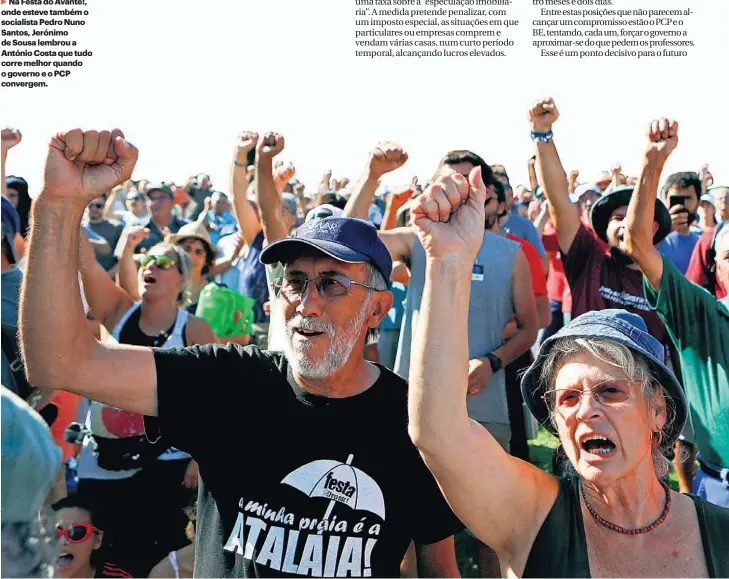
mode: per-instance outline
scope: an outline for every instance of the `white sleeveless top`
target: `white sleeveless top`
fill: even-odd
[[[143,423],[141,416],[116,409],[112,407],[95,402],[86,402],[80,407],[81,419],[90,430],[100,436],[114,437],[135,436],[143,433]],[[109,471],[98,466],[98,459],[92,448],[90,439],[86,438],[78,459],[78,476],[82,479],[118,480],[129,478],[142,469],[136,469],[117,471]],[[159,348],[166,349],[185,346],[184,333],[190,316],[188,312],[178,308],[177,316],[173,330],[164,344]],[[129,319],[141,306],[141,302],[137,302],[126,312],[114,329],[111,335],[114,340],[118,342],[122,330]],[[157,460],[180,460],[190,458],[190,454],[174,448],[170,448],[159,456]]]

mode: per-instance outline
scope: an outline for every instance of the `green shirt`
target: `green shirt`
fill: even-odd
[[[644,292],[649,305],[657,311],[677,349],[680,357],[684,388],[689,405],[691,422],[697,446],[703,457],[711,464],[725,468],[729,467],[729,308],[704,289],[688,281],[672,263],[663,257],[664,268],[659,291],[655,292],[644,277]]]

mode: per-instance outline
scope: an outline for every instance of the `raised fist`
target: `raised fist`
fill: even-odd
[[[412,184],[396,186],[391,192],[387,199],[390,203],[392,205],[399,208],[405,205],[413,196],[416,192],[416,183],[417,177],[410,183]]]
[[[45,165],[44,186],[39,199],[76,204],[84,207],[94,199],[130,178],[138,157],[138,149],[127,141],[119,129],[101,131],[74,129],[65,133],[59,133],[51,139]]]
[[[2,151],[5,152],[13,147],[19,143],[22,139],[22,135],[19,130],[12,128],[4,128],[1,133],[2,147]]]
[[[553,99],[550,97],[535,102],[532,106],[529,112],[530,122],[532,126],[532,130],[536,132],[545,133],[551,130],[553,124],[559,117],[559,112],[555,104]]]
[[[258,154],[257,159],[271,161],[274,157],[283,151],[285,144],[284,137],[278,133],[268,132],[258,142],[256,148]]]
[[[440,177],[414,201],[411,210],[411,220],[427,255],[433,259],[453,255],[473,260],[482,245],[484,234],[485,213],[484,206],[489,190],[484,183],[480,167],[475,167],[467,179],[458,173]]]
[[[258,134],[254,132],[246,131],[239,135],[238,141],[236,145],[236,161],[241,164],[246,163],[248,153],[255,148],[258,142],[259,138]]]
[[[319,195],[323,195],[331,191],[331,187],[332,171],[328,170],[322,177],[321,181],[318,187],[317,192]]]
[[[648,143],[646,150],[646,157],[652,159],[657,159],[666,160],[678,144],[678,122],[664,118],[653,120],[647,129]]]
[[[371,177],[378,179],[383,175],[399,168],[404,165],[408,159],[408,155],[399,145],[389,142],[382,142],[377,145],[370,154],[369,169]]]
[[[293,179],[295,174],[295,166],[290,162],[278,167],[274,174],[274,182],[279,192],[282,192],[291,179]]]
[[[150,233],[150,229],[142,227],[136,227],[129,230],[127,238],[126,246],[133,249],[139,245]]]

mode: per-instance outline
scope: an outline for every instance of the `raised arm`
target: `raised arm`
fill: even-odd
[[[642,169],[628,208],[623,250],[634,260],[654,290],[658,291],[663,273],[663,258],[653,244],[654,233],[655,205],[659,180],[666,161],[678,143],[678,123],[664,118],[652,122],[648,130],[648,143],[644,156]]]
[[[237,144],[234,158],[231,168],[231,190],[233,194],[236,217],[243,237],[247,245],[251,246],[262,227],[259,217],[247,197],[249,182],[247,176],[247,156],[249,151],[255,148],[258,140],[258,134],[250,132],[243,132]]]
[[[370,206],[371,206],[382,176],[403,166],[408,159],[408,155],[399,145],[389,142],[382,142],[377,145],[371,153],[366,167],[356,184],[344,210],[344,217],[352,217],[367,220]]]
[[[106,346],[99,343],[87,329],[78,282],[80,225],[84,209],[91,200],[130,177],[138,156],[138,150],[125,140],[121,131],[85,131],[75,129],[66,133],[60,133],[51,140],[46,161],[43,191],[34,204],[30,247],[20,301],[20,335],[22,351],[29,380],[38,387],[65,390],[126,410],[147,415],[156,415],[156,372],[151,349],[131,346]]]
[[[529,176],[530,188],[536,197],[537,189],[539,186],[539,182],[536,171],[536,155],[529,159],[528,164],[528,172]]]
[[[567,255],[580,225],[579,213],[569,199],[568,183],[566,174],[558,154],[554,139],[547,142],[539,141],[536,146],[537,168],[538,176],[550,205],[551,216],[557,232],[561,251]],[[552,98],[547,98],[534,104],[530,111],[530,120],[533,132],[544,134],[551,131],[554,123],[560,115]]]
[[[118,263],[119,265],[119,272],[118,281],[119,285],[129,296],[135,302],[141,299],[139,294],[138,269],[134,259],[134,250],[147,236],[150,232],[149,228],[136,227],[129,230],[125,240],[125,245]]]
[[[245,239],[241,236],[232,254],[228,257],[221,257],[216,260],[207,275],[210,277],[214,277],[224,272],[231,267],[233,263],[239,256],[242,250],[245,246]]]
[[[117,318],[120,311],[128,309],[133,303],[133,297],[128,295],[121,287],[117,286],[96,259],[92,248],[86,235],[82,231],[80,249],[80,265],[79,270],[81,274],[84,295],[91,311],[91,317],[105,326],[108,331],[112,333],[111,321]]]
[[[397,187],[386,197],[386,205],[380,230],[384,231],[396,229],[396,220],[400,209],[406,205],[414,195],[416,191],[415,187],[417,182],[416,176],[409,185]]]
[[[258,141],[256,146],[255,183],[256,198],[260,208],[261,218],[265,239],[269,244],[285,238],[289,235],[282,218],[281,198],[274,179],[273,168],[273,158],[285,149],[285,141],[283,136],[277,133],[270,132],[265,134],[263,138]]]
[[[508,455],[485,429],[469,419],[466,406],[468,359],[468,314],[472,267],[483,238],[485,187],[478,167],[469,176],[470,185],[460,174],[441,177],[417,201],[412,213],[418,236],[426,252],[426,275],[420,316],[413,341],[409,380],[410,435],[434,475],[456,515],[482,541],[496,550],[503,566],[508,567],[528,550],[557,493],[557,481],[536,467]]]
[[[1,133],[0,152],[0,173],[1,183],[0,181],[2,196],[7,196],[6,179],[6,163],[8,151],[22,141],[22,135],[17,129],[9,128],[4,128]]]

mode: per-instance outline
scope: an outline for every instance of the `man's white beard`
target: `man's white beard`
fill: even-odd
[[[333,324],[314,319],[302,317],[299,313],[286,322],[286,338],[283,342],[283,352],[293,371],[302,377],[310,379],[320,379],[327,378],[341,369],[349,359],[352,352],[359,339],[367,315],[366,311],[369,304],[368,300],[363,303],[359,314],[338,331]],[[314,359],[308,353],[310,343],[305,342],[299,343],[296,350],[293,345],[294,329],[296,327],[312,331],[323,332],[329,336],[330,346],[321,359]]]

